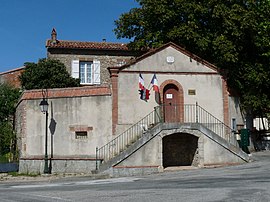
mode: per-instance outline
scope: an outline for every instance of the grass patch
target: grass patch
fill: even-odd
[[[9,161],[9,159],[7,155],[0,155],[0,163],[8,163]]]
[[[14,177],[20,176],[35,177],[40,176],[38,174],[34,174],[28,173],[29,174],[24,173],[14,172],[9,172],[8,174]]]

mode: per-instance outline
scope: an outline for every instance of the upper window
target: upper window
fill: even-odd
[[[72,63],[72,77],[75,78],[79,78],[81,84],[100,84],[100,62],[96,60],[92,61],[85,61],[73,60]]]
[[[83,84],[92,84],[92,69],[93,63],[91,62],[81,62],[79,63],[80,65],[80,70],[79,68],[80,76],[80,83]]]

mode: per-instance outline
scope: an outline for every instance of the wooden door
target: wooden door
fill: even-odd
[[[170,84],[166,86],[165,85],[163,97],[164,105],[164,118],[165,122],[173,123],[174,122],[180,122],[181,118],[180,111],[180,99],[179,92],[178,88],[174,85],[172,84]]]

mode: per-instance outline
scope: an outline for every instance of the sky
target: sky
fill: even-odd
[[[113,31],[115,27],[114,21],[119,19],[120,15],[129,11],[130,9],[139,6],[135,0],[0,0],[0,72],[4,72],[17,68],[22,67],[25,62],[38,62],[38,59],[46,57],[45,41],[51,37],[52,28],[55,28],[57,32],[57,39],[62,40],[101,42],[104,37],[107,42],[130,42],[126,39],[117,39]]]

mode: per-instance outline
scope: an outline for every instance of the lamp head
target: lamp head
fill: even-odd
[[[43,98],[43,99],[40,103],[39,105],[42,113],[44,113],[48,112],[48,107],[49,105],[47,101]]]

